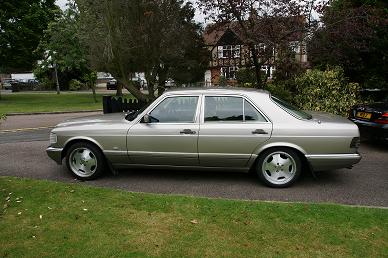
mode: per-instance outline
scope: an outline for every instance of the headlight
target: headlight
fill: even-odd
[[[53,144],[57,143],[57,135],[56,134],[51,132],[50,135],[49,139],[50,143],[50,145]]]

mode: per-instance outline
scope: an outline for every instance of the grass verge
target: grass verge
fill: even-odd
[[[51,93],[21,93],[3,94],[0,103],[0,114],[14,113],[37,112],[71,111],[90,110],[102,110],[102,94],[97,94],[98,103],[94,102],[92,93],[62,92],[61,94]]]
[[[0,177],[0,188],[2,207],[0,221],[0,257],[19,257],[23,256],[46,257],[66,256],[81,257],[148,257],[152,256],[171,257],[268,257],[326,256],[388,257],[388,211],[383,209],[359,208],[326,204],[294,204],[228,200],[136,193],[91,187],[82,185],[6,177]]]

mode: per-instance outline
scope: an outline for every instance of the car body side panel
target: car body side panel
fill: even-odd
[[[52,132],[57,133],[59,129],[61,131],[58,135],[58,142],[51,147],[58,147],[63,146],[64,149],[69,143],[82,140],[91,142],[97,145],[103,152],[107,158],[109,160],[113,163],[120,162],[118,163],[129,162],[126,146],[126,135],[129,127],[129,123],[124,122],[120,123],[111,123],[89,124],[83,124],[71,127],[71,130],[67,130],[66,128],[59,128]]]
[[[153,123],[149,124],[143,123],[139,123],[131,127],[127,137],[128,145],[128,154],[132,163],[140,164],[159,165],[198,165],[198,151],[197,146],[199,125],[198,123],[174,124]],[[180,134],[185,129],[189,129],[197,133],[193,134]]]
[[[261,145],[270,138],[272,127],[272,123],[206,123],[201,125],[198,145],[200,164],[201,166],[230,167],[245,167],[256,147]],[[253,134],[251,133],[257,129],[261,129],[267,134]]]

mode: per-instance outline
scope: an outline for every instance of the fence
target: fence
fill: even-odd
[[[139,110],[147,104],[147,102],[140,101],[136,99],[128,99],[120,97],[112,96],[103,96],[103,110],[104,114],[108,113],[127,112]]]

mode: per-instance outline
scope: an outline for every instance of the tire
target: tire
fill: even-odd
[[[90,143],[84,142],[80,142],[72,145],[68,150],[66,156],[66,165],[69,171],[77,178],[81,180],[91,180],[96,178],[102,175],[105,169],[106,165],[105,158],[99,148],[94,145]]]
[[[263,152],[260,156],[256,164],[256,172],[260,180],[265,184],[271,187],[278,188],[282,188],[287,187],[293,184],[298,179],[301,174],[302,168],[302,163],[300,158],[296,152],[290,149],[286,148],[273,148]]]

